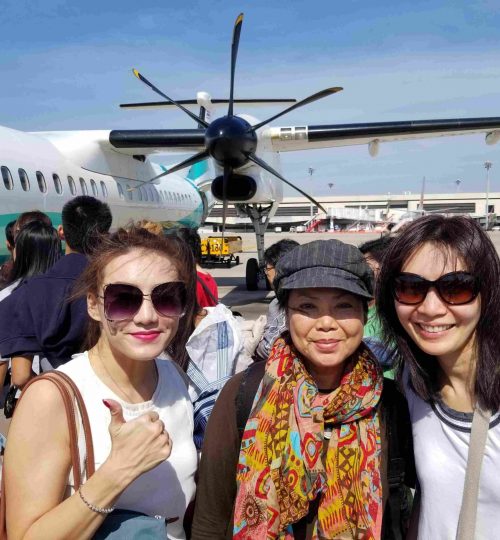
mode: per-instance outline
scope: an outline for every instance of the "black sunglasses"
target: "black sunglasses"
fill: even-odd
[[[103,296],[99,296],[104,300],[104,311],[107,320],[114,322],[129,320],[133,318],[139,311],[143,302],[144,297],[150,297],[152,303],[154,308],[159,315],[170,317],[180,317],[184,315],[186,303],[186,288],[184,282],[167,282],[156,286],[149,294],[144,294],[138,287],[128,284],[116,283],[108,284],[104,287]]]
[[[414,305],[424,302],[430,288],[434,287],[442,300],[446,303],[452,305],[461,305],[469,303],[476,298],[479,293],[479,287],[478,280],[469,273],[460,271],[446,274],[434,281],[428,280],[416,274],[408,273],[402,273],[394,279],[394,295],[397,301],[402,304]]]

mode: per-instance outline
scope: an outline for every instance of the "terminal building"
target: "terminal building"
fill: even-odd
[[[268,230],[283,230],[318,231],[332,229],[374,228],[381,227],[388,223],[395,223],[404,218],[406,214],[421,212],[421,194],[389,194],[358,196],[349,195],[341,196],[322,196],[314,198],[325,208],[326,214],[304,197],[285,197],[270,222]],[[486,225],[486,204],[488,204],[488,222],[489,228],[500,224],[500,192],[494,192],[487,195],[483,192],[478,193],[426,194],[423,203],[423,211],[428,212],[455,215],[468,215]],[[243,217],[238,217],[234,205],[228,205],[226,222],[227,228],[241,230],[252,230],[250,219]],[[216,229],[222,224],[222,204],[215,204],[207,219],[206,226],[212,226]]]

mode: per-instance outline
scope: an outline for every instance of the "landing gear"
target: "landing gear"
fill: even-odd
[[[248,291],[253,291],[258,289],[259,275],[260,271],[258,262],[256,258],[251,258],[247,261],[246,268],[246,287]]]
[[[272,203],[268,205],[241,203],[235,205],[237,213],[241,217],[245,216],[250,219],[254,228],[256,234],[257,254],[258,259],[252,258],[247,261],[246,272],[246,284],[247,290],[257,290],[261,280],[264,280],[265,287],[270,290],[264,271],[264,235],[270,220],[277,210],[279,203]]]

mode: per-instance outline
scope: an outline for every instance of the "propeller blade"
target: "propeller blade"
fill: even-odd
[[[343,90],[343,87],[331,87],[316,93],[300,101],[284,110],[252,127],[251,130],[256,130],[274,120],[277,118],[282,116],[298,108]]]
[[[209,124],[187,109],[179,103],[175,101],[162,92],[147,79],[143,76],[135,69],[133,69],[133,74],[142,82],[151,88],[155,92],[182,110],[192,118],[196,122],[203,125],[204,127],[208,127]]]
[[[233,99],[233,103],[253,107],[261,105],[289,105],[297,102],[297,100],[293,98],[252,98],[246,99],[242,98],[240,99]],[[176,104],[164,101],[159,101],[155,102],[149,102],[133,103],[119,104],[120,108],[131,109],[154,109],[175,107]],[[199,107],[197,99],[184,99],[182,100],[177,100],[177,103],[189,107]],[[229,104],[229,99],[211,98],[210,103],[215,106]]]
[[[327,213],[324,207],[312,197],[293,184],[287,180],[279,173],[264,161],[259,158],[254,154],[248,155],[248,159],[258,165],[262,168],[275,176],[307,198],[308,200],[322,210],[325,214]]]
[[[230,94],[228,112],[228,116],[233,116],[234,83],[234,79],[236,64],[238,50],[241,31],[242,24],[243,20],[243,13],[240,13],[235,22],[233,33],[231,53],[231,63],[230,86]]]
[[[194,155],[164,172],[143,183],[145,184],[149,184],[162,177],[192,165],[209,157],[209,154],[207,150],[205,150]]]
[[[232,172],[232,167],[225,165],[224,168],[223,178],[222,191],[223,206],[222,227],[222,243],[223,245],[224,237],[228,202],[227,199],[227,183]],[[221,247],[221,254],[222,252],[222,245]]]

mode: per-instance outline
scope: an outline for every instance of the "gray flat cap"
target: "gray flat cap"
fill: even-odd
[[[280,258],[276,266],[276,276],[273,282],[279,299],[282,291],[286,290],[304,288],[338,288],[370,300],[373,295],[373,273],[359,249],[352,245],[346,244],[338,240],[331,239],[329,240],[317,240],[297,247]]]

